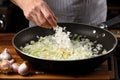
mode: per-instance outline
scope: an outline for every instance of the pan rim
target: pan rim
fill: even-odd
[[[31,55],[29,55],[22,51],[18,48],[16,46],[14,43],[14,41],[17,35],[26,30],[30,29],[34,27],[38,27],[39,26],[28,27],[24,29],[23,29],[16,33],[12,39],[12,44],[16,50],[17,50],[23,54],[23,55],[33,58],[47,61],[61,62],[62,61],[62,62],[66,61],[64,62],[68,61],[66,62],[71,61],[82,61],[91,59],[95,58],[106,55],[110,53],[116,48],[118,41],[114,34],[111,32],[105,29],[100,28],[95,26],[88,25],[79,23],[62,23],[63,24],[73,24],[84,25],[89,26],[94,28],[98,28],[102,30],[106,31],[106,32],[111,34],[111,37],[112,35],[115,40],[115,42],[113,46],[113,47],[104,54],[101,54],[97,56],[83,59],[67,60],[55,60],[51,59],[52,60],[48,59],[38,58],[38,57]],[[61,24],[61,23],[57,23],[60,24]],[[42,27],[41,26],[41,28],[42,28]]]

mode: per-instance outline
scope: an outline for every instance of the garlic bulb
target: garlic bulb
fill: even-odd
[[[0,54],[0,60],[4,60],[2,59],[8,60],[12,59],[12,57],[9,52],[7,48],[3,49],[5,50]]]
[[[10,53],[6,47],[0,55],[0,73],[6,73],[4,74],[13,72],[18,73],[21,75],[28,75],[26,74],[30,73],[31,69],[30,71],[31,68],[28,62],[26,61],[25,61],[21,64],[15,63],[15,59],[12,58],[12,54],[11,56]]]
[[[10,62],[7,60],[2,60],[0,63],[0,69],[1,71],[0,72],[3,73],[7,73],[12,72],[12,68]]]

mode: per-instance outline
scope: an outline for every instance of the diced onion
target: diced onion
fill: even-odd
[[[83,59],[90,58],[94,56],[97,56],[99,52],[103,47],[101,44],[97,44],[96,47],[92,47],[96,45],[93,44],[95,43],[89,40],[90,39],[85,38],[79,39],[82,37],[78,36],[79,38],[75,40],[70,39],[70,33],[69,31],[65,31],[65,26],[64,28],[60,27],[56,27],[55,29],[54,27],[55,33],[55,34],[43,37],[39,37],[38,41],[37,42],[33,41],[31,41],[29,45],[28,42],[25,47],[21,47],[21,50],[26,53],[31,55],[42,59],[59,60],[72,60]],[[106,53],[106,51],[104,48],[103,52]]]

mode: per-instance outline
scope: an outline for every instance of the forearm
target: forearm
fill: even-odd
[[[10,1],[19,7],[23,10],[26,6],[29,6],[29,3],[33,3],[34,5],[34,2],[39,1],[39,2],[43,2],[45,0],[10,0]]]
[[[22,9],[24,14],[27,19],[35,23],[39,26],[45,27],[48,28],[56,27],[57,23],[57,20],[53,12],[49,7],[45,1],[43,0],[11,0],[11,2],[12,2],[16,5]]]

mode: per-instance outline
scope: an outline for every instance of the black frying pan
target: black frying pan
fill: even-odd
[[[115,49],[115,48],[117,45],[117,38],[110,32],[108,30],[99,28],[99,27],[87,25],[74,23],[58,23],[59,26],[66,27],[66,30],[70,31],[73,34],[77,34],[85,36],[88,38],[93,41],[97,41],[98,43],[102,44],[107,51],[107,53],[99,56],[87,59],[77,60],[60,61],[56,60],[49,60],[37,58],[31,56],[27,54],[26,54],[20,50],[20,46],[24,46],[27,43],[29,43],[29,41],[34,40],[36,41],[38,38],[35,36],[44,36],[49,35],[54,33],[55,32],[51,29],[47,29],[40,27],[34,26],[36,27],[27,28],[22,30],[15,35],[12,42],[14,47],[17,52],[21,57],[22,58],[30,62],[33,68],[44,71],[61,73],[65,72],[70,73],[84,73],[89,72],[93,70],[99,66],[102,63],[109,58],[111,54]],[[93,32],[96,31],[96,33]],[[116,17],[115,20],[117,19]],[[110,22],[111,24],[111,21]]]

